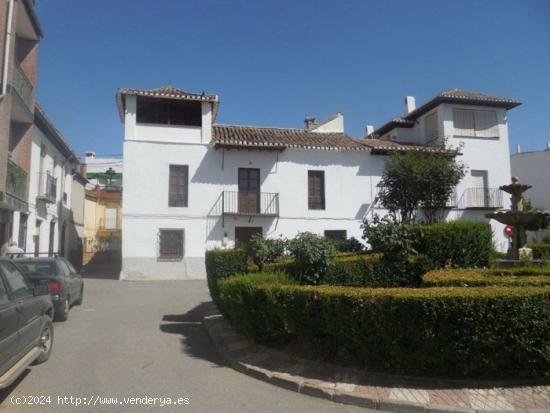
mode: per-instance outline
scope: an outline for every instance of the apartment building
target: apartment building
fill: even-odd
[[[173,86],[154,89],[119,89],[116,97],[119,113],[124,126],[124,180],[122,227],[122,279],[199,278],[205,277],[204,256],[206,249],[229,247],[246,241],[255,232],[267,237],[292,237],[301,231],[309,231],[331,237],[361,237],[361,222],[371,213],[386,213],[376,205],[377,185],[383,173],[387,155],[395,151],[437,150],[431,143],[445,139],[452,145],[461,148],[461,159],[468,167],[469,173],[457,188],[457,196],[451,202],[446,219],[469,219],[484,220],[488,211],[507,207],[509,201],[495,188],[510,181],[510,170],[506,111],[520,104],[517,100],[454,89],[443,92],[417,108],[412,97],[406,99],[406,113],[376,129],[370,128],[367,137],[352,140],[344,131],[344,115],[338,113],[321,122],[307,117],[304,128],[283,128],[220,124],[216,122],[219,105],[218,95],[189,93]],[[497,249],[506,250],[507,244],[500,224],[492,221]]]
[[[25,218],[29,211],[29,187],[31,160],[30,154],[32,145],[34,110],[34,101],[36,82],[36,66],[39,41],[43,34],[32,0],[6,0],[0,10],[0,29],[2,33],[0,40],[1,95],[0,100],[0,245],[4,245],[10,238],[22,243],[26,243]],[[20,226],[20,215],[24,218]]]

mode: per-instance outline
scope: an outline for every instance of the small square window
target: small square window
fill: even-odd
[[[346,241],[347,237],[347,231],[345,230],[325,230],[324,233],[325,238],[329,239],[333,241]]]
[[[159,252],[158,256],[162,259],[174,259],[174,260],[183,258],[184,254],[184,229],[160,229],[159,232],[158,247],[159,245]]]

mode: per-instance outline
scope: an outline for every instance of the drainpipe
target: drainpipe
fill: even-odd
[[[6,33],[4,53],[3,75],[2,78],[2,95],[5,95],[7,92],[7,86],[9,63],[9,54],[11,42],[12,34],[12,24],[13,16],[14,0],[9,0],[8,13],[8,20],[7,24]]]

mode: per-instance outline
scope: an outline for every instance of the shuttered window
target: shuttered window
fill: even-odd
[[[425,117],[425,131],[426,137],[428,140],[432,140],[438,137],[439,133],[438,132],[438,123],[437,112],[435,112]]]
[[[170,165],[169,172],[170,173],[169,180],[169,207],[188,207],[188,165]]]
[[[325,192],[324,171],[308,171],[308,209],[318,209],[322,210],[325,209]]]
[[[453,109],[454,129],[454,133],[456,136],[477,137],[493,138],[498,137],[498,124],[496,112],[491,110]]]
[[[159,229],[159,238],[158,242],[159,246],[159,258],[168,259],[181,259],[184,255],[184,229]]]

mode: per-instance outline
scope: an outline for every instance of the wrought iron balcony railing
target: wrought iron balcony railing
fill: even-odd
[[[15,65],[14,70],[13,76],[11,84],[13,90],[14,90],[24,103],[29,111],[33,112],[33,87],[31,83],[21,69]]]
[[[40,186],[38,195],[37,200],[43,201],[47,203],[55,203],[57,195],[57,179],[48,173],[40,173]]]
[[[266,216],[274,217],[279,216],[279,194],[277,193],[251,192],[241,191],[222,191],[222,214],[227,215]]]
[[[477,188],[467,188],[462,195],[459,202],[459,208],[464,209],[498,209],[503,207],[502,192],[499,188],[476,187]]]
[[[27,200],[27,190],[26,192],[27,184],[27,172],[9,159],[7,168],[6,187],[6,192],[11,195],[21,200]]]

